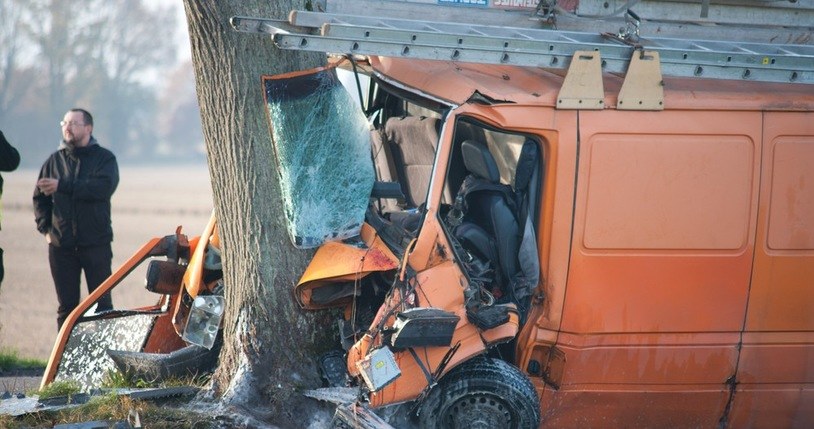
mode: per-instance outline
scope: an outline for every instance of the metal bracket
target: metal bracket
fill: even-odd
[[[640,28],[641,20],[638,15],[633,12],[632,10],[628,9],[625,15],[625,27],[620,28],[617,37],[629,43],[638,43],[640,35]]]
[[[617,99],[617,110],[664,110],[664,99],[663,82],[661,72],[659,53],[655,51],[646,51],[636,49],[633,54],[622,86]]]
[[[557,109],[582,109],[599,110],[604,108],[604,90],[602,76],[602,63],[599,51],[576,51],[572,58],[566,75],[557,98]]]

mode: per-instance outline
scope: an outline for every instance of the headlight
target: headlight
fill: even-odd
[[[185,328],[182,337],[187,342],[211,349],[215,341],[223,314],[225,301],[223,297],[214,295],[199,295],[193,301]]]

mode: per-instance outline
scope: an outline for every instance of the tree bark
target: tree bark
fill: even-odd
[[[318,387],[320,381],[315,359],[325,345],[335,343],[335,329],[325,313],[303,312],[296,304],[291,291],[313,253],[294,249],[286,232],[282,201],[260,76],[310,68],[325,64],[324,54],[304,54],[276,49],[267,35],[241,34],[230,29],[229,18],[241,15],[284,19],[290,10],[304,7],[304,1],[184,0],[190,36],[197,91],[222,245],[226,308],[223,324],[224,343],[218,368],[213,376],[213,391],[225,404],[243,410],[259,420],[287,427],[303,427],[303,415],[312,411],[313,403],[303,400],[297,389]]]

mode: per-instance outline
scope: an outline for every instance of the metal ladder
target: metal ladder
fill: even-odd
[[[601,56],[601,69],[606,72],[627,73],[632,57],[657,54],[663,75],[768,82],[814,84],[814,46],[749,43],[662,38],[641,38],[635,42],[618,35],[566,31],[469,25],[455,23],[382,18],[300,11],[292,11],[288,21],[246,17],[234,17],[231,22],[236,31],[271,34],[274,44],[283,49],[366,55],[550,68],[569,68],[576,53],[595,52]]]

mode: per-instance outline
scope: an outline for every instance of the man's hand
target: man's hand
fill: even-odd
[[[37,186],[43,194],[49,196],[53,194],[57,191],[59,180],[52,178],[43,178],[37,181]]]

